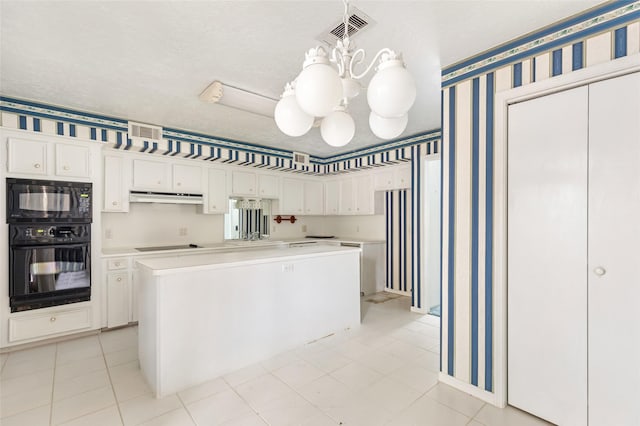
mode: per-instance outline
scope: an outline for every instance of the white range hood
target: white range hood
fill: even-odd
[[[131,191],[129,199],[130,203],[157,203],[180,204],[188,204],[199,205],[203,204],[203,198],[202,194],[171,193],[140,191]]]

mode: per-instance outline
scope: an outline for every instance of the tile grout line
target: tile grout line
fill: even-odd
[[[55,383],[57,368],[58,347],[58,343],[56,343],[55,346],[54,360],[53,373],[52,383],[51,388],[50,407],[49,420],[49,424],[52,425],[53,423],[53,407],[54,399]]]
[[[116,405],[118,412],[122,425],[125,424],[120,407],[120,403],[115,392],[115,387],[111,376],[111,372],[106,360],[104,349],[101,338],[100,339],[101,332],[98,336],[98,340],[100,347],[103,359],[109,380],[109,382]]]
[[[176,396],[180,402],[182,406],[187,413],[189,417],[192,421],[194,425],[198,425],[194,417],[193,419],[192,413],[189,410],[184,402],[180,396],[178,392],[176,392]]]

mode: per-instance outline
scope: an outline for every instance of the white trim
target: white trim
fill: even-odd
[[[501,404],[496,394],[489,392],[469,383],[462,381],[442,372],[439,372],[438,378],[440,382],[444,383],[470,395],[492,405],[502,408],[506,407],[506,402]]]
[[[417,308],[412,306],[410,310],[412,312],[422,314],[427,314],[429,313],[427,309],[425,308]]]
[[[640,53],[627,57],[616,59],[612,61],[513,89],[496,94],[495,103],[495,130],[494,153],[495,157],[494,172],[494,311],[494,378],[495,406],[504,407],[507,402],[507,263],[507,146],[507,127],[508,123],[507,110],[509,105],[557,92],[630,73],[640,71]]]

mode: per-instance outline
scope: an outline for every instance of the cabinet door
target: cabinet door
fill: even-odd
[[[90,159],[89,148],[87,147],[73,145],[60,143],[55,143],[55,174],[59,176],[72,177],[84,177],[88,178],[90,175]]]
[[[324,186],[322,182],[318,181],[306,181],[304,184],[304,213],[308,215],[322,215],[324,212]]]
[[[220,214],[227,213],[228,209],[227,178],[226,170],[216,169],[208,169],[208,195],[207,208],[206,212],[212,214]]]
[[[173,190],[178,192],[195,193],[202,193],[202,168],[199,166],[195,166],[179,164],[174,164],[172,170],[173,170],[172,179]]]
[[[325,215],[339,215],[340,185],[339,181],[336,180],[326,181],[324,185],[325,187],[325,206],[324,211]]]
[[[279,199],[279,181],[277,176],[271,175],[258,175],[259,187],[259,193],[260,197],[265,198]]]
[[[127,189],[124,184],[126,179],[125,175],[124,158],[117,156],[104,156],[104,203],[103,210],[109,212],[125,212],[129,210]]]
[[[588,279],[589,413],[589,425],[640,425],[640,369],[637,364],[640,357],[640,324],[637,305],[640,297],[640,185],[640,72],[589,85],[589,176]]]
[[[48,146],[48,142],[31,141],[16,139],[9,139],[8,144],[8,161],[7,165],[9,173],[19,173],[35,175],[46,175],[48,172],[47,154]]]
[[[355,213],[361,215],[374,213],[372,180],[370,175],[363,176],[359,176],[355,178]]]
[[[394,189],[407,189],[411,187],[411,167],[407,165],[408,166],[402,166],[395,169],[394,174]]]
[[[354,182],[352,178],[347,178],[339,181],[340,190],[339,207],[339,214],[344,215],[350,215],[355,214],[354,193]]]
[[[257,192],[256,189],[256,174],[251,172],[232,171],[232,194],[235,195],[255,196]]]
[[[389,190],[394,189],[394,172],[391,170],[378,170],[374,172],[374,186],[375,190]]]
[[[509,106],[508,145],[508,403],[556,424],[569,425],[587,425],[587,240],[588,88],[582,87]],[[459,203],[467,202],[468,192],[461,188],[456,191]],[[463,226],[456,225],[456,232],[466,235],[471,231],[468,220]],[[462,335],[458,344],[466,344]]]
[[[168,176],[170,171],[169,164],[164,162],[144,160],[136,160],[133,161],[133,187],[139,189],[162,190],[168,191],[170,187]]]
[[[122,272],[120,273],[107,273],[107,327],[110,328],[125,325],[129,322],[130,314],[130,290],[128,272]]]
[[[282,186],[281,209],[281,214],[303,214],[304,210],[304,181],[298,179],[282,178]]]

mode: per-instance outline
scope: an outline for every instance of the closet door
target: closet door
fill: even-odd
[[[640,425],[640,72],[590,85],[589,106],[589,287],[589,424],[593,426],[604,425]]]
[[[585,426],[587,422],[587,171],[588,87],[582,87],[509,106],[508,151],[508,403],[557,424]]]

